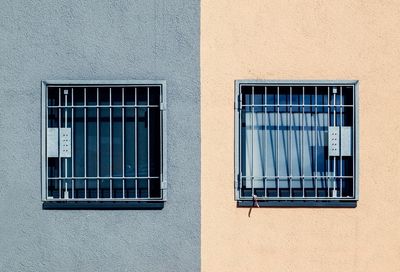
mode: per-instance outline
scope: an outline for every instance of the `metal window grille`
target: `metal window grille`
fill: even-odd
[[[357,166],[357,117],[357,81],[236,81],[236,103],[235,116],[236,120],[235,137],[236,141],[235,172],[236,180],[235,184],[236,200],[241,201],[251,200],[270,201],[310,200],[315,201],[354,201],[358,199]]]
[[[42,201],[144,201],[166,201],[166,190],[165,169],[166,165],[165,134],[165,125],[166,121],[165,110],[166,102],[164,81],[129,81],[47,81],[42,83]]]

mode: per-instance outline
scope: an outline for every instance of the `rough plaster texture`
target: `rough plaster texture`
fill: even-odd
[[[201,5],[201,69],[202,99],[201,103],[202,169],[202,271],[208,271],[400,271],[400,185],[398,178],[400,163],[400,128],[398,119],[400,98],[399,86],[400,72],[400,1],[357,1],[353,0],[329,1],[249,0],[232,2],[228,0],[202,0]],[[235,79],[359,79],[360,83],[360,198],[357,208],[349,209],[321,208],[267,208],[253,209],[250,216],[248,208],[237,208],[234,199],[234,83]]]
[[[195,0],[93,1],[1,1],[0,18],[0,129],[0,271],[198,271],[200,267],[200,158],[199,27],[199,1]],[[41,106],[40,81],[44,79],[165,79],[167,83],[168,103],[168,201],[163,210],[43,210],[41,205],[40,164],[40,112]]]

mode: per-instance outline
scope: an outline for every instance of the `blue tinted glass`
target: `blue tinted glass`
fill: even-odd
[[[137,166],[138,176],[148,176],[148,119],[148,112],[146,108],[138,108],[137,111],[138,116],[137,117],[138,124],[137,125],[137,159],[138,157]]]
[[[87,176],[92,177],[96,177],[97,175],[97,115],[96,111],[98,111],[94,108],[88,108],[87,111],[87,118],[86,122],[87,128],[87,140],[86,144],[87,150]]]
[[[74,166],[74,175],[77,177],[82,177],[85,175],[84,172],[84,109],[82,108],[77,108],[75,109],[74,110],[74,121],[73,140],[73,144]]]
[[[135,175],[135,109],[131,108],[126,108],[125,111],[125,176],[130,177],[134,177]]]
[[[110,120],[110,110],[106,108],[101,108],[99,109],[100,113],[100,122],[99,126],[100,134],[100,170],[100,176],[101,176],[105,177],[110,176]]]
[[[59,88],[48,88],[48,106],[58,106],[59,104]]]
[[[77,106],[84,105],[84,88],[74,88],[73,93],[73,102],[74,106]]]
[[[267,87],[267,104],[272,105],[277,104],[277,87]]]
[[[122,161],[122,109],[118,108],[113,108],[112,119],[113,123],[112,124],[112,165],[113,171],[112,175],[115,177],[119,177],[122,176],[122,166],[123,162]]]
[[[161,155],[160,134],[161,134],[160,127],[160,112],[158,108],[149,108],[149,136],[150,144],[149,142],[150,152],[150,176],[160,176],[161,171],[160,166]],[[157,182],[152,182],[155,183]]]
[[[140,105],[147,105],[147,88],[145,87],[138,87],[137,90],[137,104]]]
[[[281,105],[285,105],[290,104],[290,88],[288,87],[280,87],[279,90],[279,104]]]

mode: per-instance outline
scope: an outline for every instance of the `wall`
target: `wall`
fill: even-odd
[[[202,0],[201,5],[201,74],[202,94],[201,99],[202,215],[202,271],[400,271],[400,204],[400,186],[397,175],[400,164],[398,140],[400,136],[400,127],[398,123],[400,95],[399,90],[400,66],[400,1],[358,1],[350,0],[332,1],[246,0],[233,2],[226,0]],[[253,209],[249,217],[249,208],[237,208],[234,197],[234,83],[235,79],[333,79],[355,79],[360,81],[360,200],[356,209],[317,208],[267,208]]]
[[[0,271],[198,271],[200,267],[200,148],[199,37],[199,0],[101,1],[2,1],[0,12],[0,130]],[[47,79],[165,79],[167,83],[168,101],[168,200],[163,210],[43,210],[41,200],[40,128],[41,116],[41,81]]]

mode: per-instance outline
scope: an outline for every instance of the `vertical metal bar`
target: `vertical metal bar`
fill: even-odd
[[[301,171],[302,181],[303,199],[305,196],[305,190],[304,171],[304,128],[305,124],[304,120],[305,114],[305,88],[303,85],[302,90],[302,123],[301,121],[302,126],[301,143]]]
[[[76,198],[75,197],[75,193],[74,191],[75,187],[75,183],[74,164],[74,122],[74,88],[71,88],[71,164],[72,188],[72,199]]]
[[[317,137],[318,132],[317,123],[318,117],[317,98],[318,98],[317,93],[317,86],[314,87],[315,91],[315,116],[314,120],[315,124],[315,133],[314,137],[315,151],[315,172],[314,170],[315,176],[315,197],[318,197],[318,189],[317,191],[318,183],[318,177],[317,179],[318,173],[318,166],[317,162],[318,158],[317,148],[318,142],[317,143],[318,138]]]
[[[49,123],[48,100],[48,87],[42,82],[42,116],[42,148],[41,146],[42,154],[42,158],[41,156],[42,162],[42,200],[47,200],[49,196],[48,173],[48,165],[47,148],[45,148],[47,141],[48,141],[47,136],[47,131]],[[43,119],[45,120],[43,124]],[[44,142],[43,140],[44,138],[45,140]],[[44,166],[43,168],[43,164],[44,162]],[[52,182],[56,182],[55,180]],[[58,106],[60,106],[59,103]]]
[[[60,135],[61,127],[61,100],[62,102],[61,95],[61,88],[59,88],[59,105],[60,107],[58,111],[59,116],[58,129]],[[60,152],[58,152],[59,154],[59,178],[61,178],[62,166],[62,161]],[[58,180],[59,186],[59,199],[61,199],[61,179]],[[60,140],[59,139],[59,144],[61,144]]]
[[[289,196],[292,197],[292,120],[293,116],[292,107],[292,86],[290,86],[290,94],[289,98],[290,100],[289,105],[290,109],[289,118],[289,158]]]
[[[110,178],[109,183],[110,181],[110,198],[114,197],[112,195],[113,191],[112,189],[113,181],[112,177],[113,177],[112,167],[113,163],[112,158],[112,119],[112,89],[110,86],[109,91],[109,106],[110,104],[109,111],[109,136],[110,140],[109,153],[109,164]]]
[[[280,101],[280,90],[278,85],[277,90],[277,116],[276,114],[277,123],[276,121],[277,127],[277,143],[276,147],[277,167],[276,173],[277,179],[277,196],[279,199],[280,195],[280,187],[279,168],[279,136],[280,124],[279,119],[280,107],[279,109]]]
[[[343,99],[342,86],[340,86],[340,121],[339,125],[340,127],[339,132],[340,138],[339,136],[340,141],[339,145],[340,149],[340,157],[339,161],[340,165],[340,181],[339,179],[340,185],[340,191],[339,196],[342,197],[342,191],[343,181],[342,177],[343,173],[342,169],[343,167],[343,162],[341,148],[341,143],[342,139],[341,138],[341,134],[343,123],[343,103]]]
[[[125,102],[125,88],[122,88],[122,178],[123,176],[122,183],[122,189],[123,193],[122,194],[124,199],[125,197],[125,106],[124,108]]]
[[[135,152],[134,156],[135,156],[134,162],[135,168],[135,198],[138,198],[138,178],[137,180],[138,174],[138,164],[137,159],[138,155],[137,146],[137,131],[138,127],[137,122],[138,121],[137,114],[138,113],[137,108],[137,87],[135,87],[135,108],[134,107],[135,111],[135,139],[134,144]]]
[[[64,127],[67,128],[67,110],[68,112],[67,105],[67,92],[66,94],[64,90],[65,106],[64,110],[65,114],[65,122]],[[67,174],[68,165],[67,167],[68,159],[69,158],[64,158],[64,177],[67,178],[68,172]],[[65,179],[65,189],[67,192],[68,188],[67,183],[67,179]],[[65,194],[64,197],[65,199]]]
[[[150,99],[149,87],[147,87],[147,127],[148,128],[147,133],[147,176],[150,177],[150,119],[149,117],[150,113],[150,109],[149,105],[150,105],[149,99]],[[148,191],[147,198],[150,198],[150,180],[148,177],[147,184]]]
[[[265,144],[264,151],[264,155],[265,163],[264,168],[265,166],[264,177],[264,197],[267,197],[268,178],[267,168],[268,170],[268,163],[267,159],[268,153],[268,148],[267,129],[267,86],[265,86],[264,95],[265,99],[264,100],[264,146]]]
[[[239,84],[239,89],[238,100],[239,98],[238,105],[239,127],[239,142],[238,140],[239,146],[238,148],[239,152],[239,178],[238,182],[239,198],[243,197],[242,196],[242,191],[243,185],[242,180],[243,182],[242,173],[242,167],[243,169],[242,160],[242,156],[243,152],[242,147],[242,138],[243,140],[242,133],[242,96],[243,96],[241,87]]]
[[[99,124],[99,115],[100,111],[99,106],[99,89],[97,86],[96,91],[96,106],[97,104],[96,111],[96,137],[97,135],[96,144],[96,155],[97,153],[96,165],[97,185],[97,199],[101,198],[100,197],[100,183],[99,179],[100,173],[100,140],[99,131],[100,133]]]
[[[252,86],[251,105],[251,183],[252,197],[253,197],[255,193],[254,192],[254,86]]]
[[[333,197],[337,197],[336,186],[336,157],[333,157]],[[333,94],[334,98],[333,105],[333,126],[336,127],[336,97],[337,87],[333,87]],[[340,137],[339,135],[338,137]]]
[[[356,166],[355,159],[359,159],[357,158],[359,157],[356,158],[355,148],[356,144],[358,149],[358,143],[355,141],[358,140],[358,136],[356,139],[356,132],[358,135],[358,131],[356,131],[356,125],[358,124],[358,120],[356,123],[355,113],[356,109],[356,105],[357,105],[357,111],[358,109],[358,102],[356,103],[356,96],[355,94],[356,90],[356,86],[352,86],[352,104],[353,102],[352,109],[352,158],[352,177],[353,197],[358,197],[359,187],[356,188],[356,182],[358,174],[358,165],[356,170]],[[358,118],[358,112],[357,114],[357,120]]]
[[[87,196],[87,154],[87,106],[87,90],[85,86],[84,91],[84,178],[85,176],[84,183],[84,197],[86,200]]]
[[[327,181],[327,186],[328,198],[330,195],[330,184],[331,180],[330,163],[330,159],[329,152],[328,150],[327,161],[327,176],[328,183]],[[331,112],[330,105],[330,88],[328,85],[328,108],[327,106],[328,113],[327,124],[329,130],[330,122],[330,110]]]

